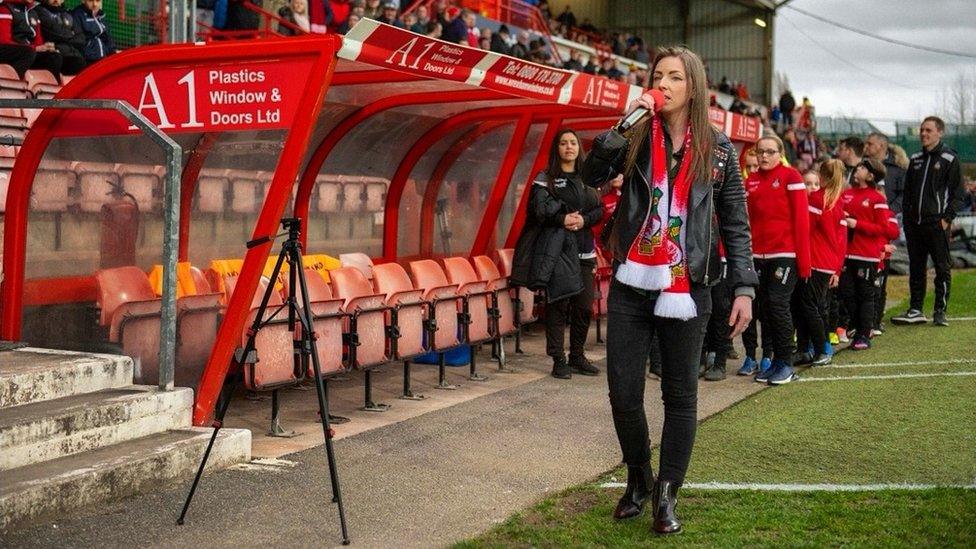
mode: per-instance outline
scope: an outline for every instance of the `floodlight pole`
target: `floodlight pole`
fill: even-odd
[[[182,169],[182,147],[125,101],[108,99],[0,99],[0,108],[87,110],[116,110],[134,126],[164,149],[166,154],[166,171],[164,187],[163,268],[158,385],[161,390],[172,390],[174,385],[176,334],[176,296],[178,249],[178,233],[180,210],[180,176]]]

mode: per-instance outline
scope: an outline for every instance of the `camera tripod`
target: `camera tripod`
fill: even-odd
[[[343,545],[350,543],[339,482],[333,442],[334,432],[330,425],[326,388],[322,375],[316,344],[317,337],[313,329],[311,308],[301,252],[302,248],[300,237],[301,221],[296,218],[283,218],[281,223],[286,232],[276,235],[261,237],[246,243],[248,249],[270,242],[282,236],[287,236],[283,243],[271,276],[272,283],[267,286],[244,347],[237,350],[233,361],[241,365],[257,363],[256,339],[258,332],[276,316],[282,309],[275,310],[266,320],[265,315],[272,293],[276,290],[273,281],[277,280],[283,266],[287,262],[289,280],[287,300],[283,306],[288,310],[288,331],[294,333],[298,327],[301,333],[294,341],[294,353],[301,358],[296,361],[296,379],[302,379],[306,374],[310,359],[313,369],[319,407],[319,414],[323,431],[332,491],[332,501],[337,504]],[[182,525],[229,406],[233,389],[226,390],[218,409],[213,424],[214,430],[176,524]],[[300,287],[301,293],[299,306],[296,287]]]

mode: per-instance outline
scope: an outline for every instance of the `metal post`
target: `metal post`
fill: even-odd
[[[159,129],[126,101],[105,99],[0,99],[0,108],[17,108],[40,109],[48,108],[72,110],[115,110],[125,117],[129,122],[166,151],[166,168],[164,202],[163,258],[163,270],[159,363],[159,389],[171,391],[174,385],[176,347],[176,293],[181,182],[180,177],[182,166],[182,149],[180,145]]]
[[[169,42],[173,44],[179,43],[183,43],[187,41],[187,0],[169,0],[168,7],[169,5]]]

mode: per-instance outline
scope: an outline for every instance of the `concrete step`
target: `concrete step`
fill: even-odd
[[[11,469],[71,455],[166,431],[190,426],[193,391],[187,388],[180,388],[170,391],[160,391],[154,386],[130,386],[122,388],[109,389],[13,407],[0,413],[0,471]]]
[[[176,482],[189,483],[212,433],[212,428],[189,428],[161,433],[58,459],[5,471],[0,477],[0,533],[39,519],[49,518],[101,502],[118,499],[170,485]],[[239,429],[222,429],[210,456],[208,469],[220,468],[250,460],[250,431]],[[175,520],[180,509],[158,509]]]
[[[133,373],[133,363],[130,357],[123,356],[59,351],[27,347],[17,350],[0,352],[0,409],[108,389],[132,385]]]

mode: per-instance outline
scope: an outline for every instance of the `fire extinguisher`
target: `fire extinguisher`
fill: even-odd
[[[138,204],[134,196],[124,190],[121,184],[108,181],[111,189],[108,193],[113,199],[104,204],[101,209],[102,216],[100,250],[100,269],[136,265],[136,246],[139,229],[139,219],[140,215]]]

